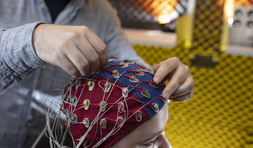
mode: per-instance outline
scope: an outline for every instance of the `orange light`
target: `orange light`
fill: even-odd
[[[244,5],[243,6],[247,8],[248,7],[252,5],[253,3],[251,0],[235,0],[235,4],[236,8],[238,6]]]
[[[162,15],[158,17],[158,22],[161,24],[165,24],[171,22],[171,15],[169,14],[164,14],[166,15]]]
[[[149,12],[150,15],[154,17],[158,17],[163,15],[173,13],[171,12],[175,11],[175,7],[178,3],[178,0],[145,0],[147,1],[143,0],[136,0],[139,1],[143,1],[143,3],[140,7],[147,12]]]
[[[226,0],[224,7],[224,11],[227,18],[233,18],[234,12],[234,3],[235,5],[234,0]]]

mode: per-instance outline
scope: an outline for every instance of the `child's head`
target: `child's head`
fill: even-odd
[[[133,147],[137,146],[141,147],[151,147],[157,139],[156,146],[169,147],[169,143],[166,138],[163,130],[168,118],[168,113],[167,100],[164,100],[161,95],[164,88],[163,85],[153,83],[153,75],[143,66],[127,61],[119,61],[115,59],[110,59],[107,65],[101,71],[91,75],[71,80],[69,84],[65,87],[63,105],[62,109],[66,115],[66,125],[69,129],[73,140],[77,146],[98,147]]]

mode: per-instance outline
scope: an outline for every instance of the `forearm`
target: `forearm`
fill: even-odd
[[[33,47],[32,40],[33,32],[38,23],[31,23],[33,24],[29,24],[15,28],[13,28],[5,30],[1,29],[0,34],[0,94],[4,90],[14,85],[19,81],[23,79],[32,72],[39,67],[45,63],[39,59],[36,54]]]

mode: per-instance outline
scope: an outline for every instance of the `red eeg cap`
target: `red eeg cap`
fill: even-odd
[[[65,88],[65,98],[63,102],[63,109],[67,116],[67,119],[70,120],[70,131],[73,137],[74,142],[77,144],[82,136],[86,134],[88,135],[84,138],[92,140],[89,147],[109,147],[116,143],[125,136],[151,118],[163,107],[164,101],[161,96],[164,86],[160,85],[161,84],[156,85],[152,83],[153,75],[148,72],[146,68],[137,64],[124,61],[124,64],[120,61],[111,58],[103,70],[95,74],[84,77],[80,77],[71,81]],[[140,69],[142,74],[140,74],[140,71],[135,69]]]

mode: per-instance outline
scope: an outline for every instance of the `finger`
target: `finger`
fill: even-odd
[[[80,72],[79,71],[76,67],[67,56],[68,55],[63,55],[62,59],[61,57],[60,59],[62,60],[58,60],[58,64],[56,64],[69,74],[73,77],[76,78],[80,76]]]
[[[159,83],[170,73],[174,70],[175,70],[176,66],[177,68],[179,64],[179,61],[175,61],[171,58],[167,60],[162,63],[158,64],[160,65],[156,72],[154,76],[154,82],[158,84]]]
[[[78,76],[74,75],[77,77],[81,75],[80,74],[82,75],[86,75],[90,73],[91,72],[90,70],[90,66],[88,60],[83,55],[77,47],[73,48],[72,48],[71,52],[66,52],[69,54],[66,54],[67,57],[76,68],[79,71],[79,75]]]
[[[175,72],[174,73],[174,74],[171,78],[171,79],[163,91],[163,93],[162,93],[164,98],[166,99],[179,88],[182,83],[183,85],[183,83],[187,78],[190,74],[187,66],[186,66],[182,64],[183,65],[178,66]]]
[[[193,91],[191,91],[183,95],[175,97],[169,98],[171,101],[176,102],[180,102],[188,100],[191,98],[192,98],[193,94]]]
[[[93,73],[99,71],[100,69],[100,61],[99,56],[95,50],[90,44],[87,40],[81,40],[83,41],[78,41],[76,42],[77,46],[77,47],[80,51],[80,54],[87,60],[82,62],[85,62],[89,65],[89,72]],[[83,68],[85,67],[80,67]],[[83,64],[82,66],[84,66]]]
[[[184,94],[189,93],[191,90],[192,92],[192,90],[194,86],[194,81],[192,75],[189,75],[185,81],[183,83],[170,97],[170,98],[174,97],[175,98],[176,96],[180,96]]]
[[[103,41],[93,32],[89,29],[90,28],[85,27],[86,31],[86,37],[90,44],[95,50],[97,53],[99,57],[100,63],[100,68],[104,67],[107,63],[108,61],[108,52],[107,47]]]
[[[163,61],[162,60],[159,64],[155,64],[153,67],[154,71],[155,74],[157,70],[158,70],[160,66],[161,65],[165,62]]]
[[[154,71],[155,74],[156,72],[160,66],[159,64],[155,64],[153,67]]]

